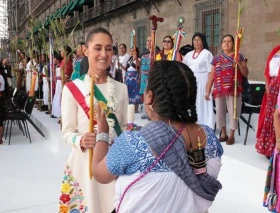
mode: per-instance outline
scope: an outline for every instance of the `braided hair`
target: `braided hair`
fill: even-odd
[[[197,90],[196,79],[191,69],[186,65],[180,62],[174,61],[169,61],[166,60],[162,61],[158,61],[154,62],[153,66],[149,74],[148,80],[147,91],[152,90],[154,97],[154,109],[159,116],[166,118],[171,120],[182,121],[186,123],[195,123],[197,120],[196,105],[195,107]]]

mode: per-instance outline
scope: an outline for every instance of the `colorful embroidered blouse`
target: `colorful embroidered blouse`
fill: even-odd
[[[142,136],[138,131],[132,131],[130,132],[125,132],[120,135],[111,147],[107,155],[107,167],[109,172],[113,174],[118,176],[123,175],[131,175],[137,172],[144,172],[156,159],[144,138]],[[219,142],[212,129],[208,126],[202,125],[206,133],[207,137],[207,144],[205,150],[206,161],[212,158],[221,157],[223,153],[223,150]],[[170,172],[171,170],[160,160],[156,166],[150,172]]]
[[[150,69],[150,65],[151,61],[150,58],[149,53],[144,55],[141,58],[140,69],[141,73],[140,88],[139,93],[140,95],[144,94],[145,88],[146,90],[148,80],[148,76]]]
[[[234,94],[234,81],[235,75],[234,58],[234,54],[230,56],[227,55],[223,53],[216,56],[215,56],[211,64],[216,67],[215,68],[214,83],[213,96],[214,98],[218,97],[233,96]],[[242,75],[240,70],[238,67],[237,76],[237,95],[238,95],[243,92],[242,85]],[[239,53],[238,52],[240,60],[241,61],[247,61],[247,60],[243,54]]]

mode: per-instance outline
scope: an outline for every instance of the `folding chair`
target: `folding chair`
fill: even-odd
[[[248,134],[249,128],[253,129],[255,131],[253,127],[252,127],[250,123],[252,114],[257,113],[255,114],[259,114],[260,113],[260,109],[262,102],[263,97],[265,92],[265,84],[257,83],[254,83],[250,84],[250,95],[248,99],[244,100],[242,104],[241,115],[243,114],[247,114],[249,115],[247,121],[242,115],[243,119],[243,121],[246,125],[247,126],[246,131],[244,142],[244,145],[246,145]]]

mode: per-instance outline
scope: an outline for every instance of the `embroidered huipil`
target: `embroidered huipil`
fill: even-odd
[[[108,184],[99,184],[94,178],[90,181],[88,167],[88,151],[82,152],[80,146],[80,141],[82,137],[88,130],[89,120],[85,112],[77,102],[75,98],[66,85],[63,90],[62,99],[62,133],[64,141],[72,146],[72,150],[67,162],[64,172],[62,183],[61,194],[59,198],[59,205],[60,213],[66,213],[70,212],[81,213],[85,212],[90,213],[106,213],[111,212],[114,208],[113,204],[114,188],[114,183]],[[111,80],[116,91],[114,95],[118,103],[118,105],[115,114],[122,129],[126,129],[127,119],[127,113],[128,97],[126,85],[113,80]],[[85,97],[90,93],[87,85],[90,84],[91,79],[86,74],[85,80],[77,79],[73,81]],[[103,84],[96,84],[99,89],[108,101],[108,83]]]
[[[216,67],[215,68],[214,83],[213,95],[214,99],[217,97],[233,96],[234,94],[234,79],[235,75],[234,58],[234,54],[230,56],[225,55],[227,54],[222,53],[215,56],[211,64]],[[243,92],[242,85],[242,75],[240,70],[238,67],[237,76],[237,95],[238,95]],[[243,54],[239,53],[238,54],[241,61],[245,61],[247,60]]]
[[[206,212],[213,202],[204,199],[196,194],[161,160],[160,160],[152,170],[143,178],[129,189],[126,194],[120,208],[120,213],[129,213],[127,212],[140,213],[149,212],[156,213],[160,213],[164,212],[169,213],[199,213]],[[106,159],[108,171],[114,175],[119,176],[115,184],[115,194],[114,201],[117,208],[121,197],[127,186],[132,182],[152,164],[156,159],[148,144],[139,131],[123,132],[116,140],[109,151]],[[217,179],[221,166],[221,158],[223,150],[219,142],[212,129],[202,124],[207,136],[207,144],[205,148],[205,152],[207,169],[208,174]]]

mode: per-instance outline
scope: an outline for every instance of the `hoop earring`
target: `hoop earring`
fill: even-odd
[[[149,108],[153,111],[154,111],[153,107],[151,106],[153,105],[149,105]]]

